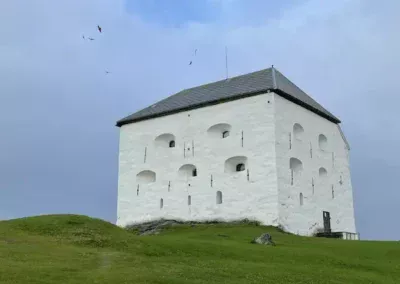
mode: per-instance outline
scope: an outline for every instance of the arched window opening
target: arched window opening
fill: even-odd
[[[207,130],[209,137],[217,139],[225,138],[229,136],[231,129],[232,128],[230,124],[224,123],[220,123],[212,126]]]
[[[320,134],[319,137],[319,148],[322,150],[327,150],[328,146],[328,141],[326,136],[322,134]]]
[[[240,163],[236,165],[236,171],[238,172],[246,170],[245,169],[245,165],[242,163]]]
[[[326,178],[328,174],[326,169],[324,167],[320,167],[319,170],[319,177],[322,178]]]
[[[294,184],[295,176],[297,179],[303,169],[303,165],[301,161],[299,159],[295,158],[291,157],[293,158],[290,158],[290,176],[291,184],[292,186]]]
[[[299,159],[295,158],[291,157],[293,158],[290,158],[290,169],[295,173],[301,172],[303,169],[303,165],[301,161]]]
[[[160,209],[162,209],[164,204],[163,203],[163,198],[161,198],[160,201]]]
[[[188,204],[190,207],[191,203],[191,195],[189,195],[188,198]]]
[[[298,140],[302,140],[304,131],[304,129],[300,124],[296,123],[295,123],[293,127],[293,132],[294,138]]]
[[[336,198],[335,197],[335,194],[333,184],[332,186],[331,192],[332,194],[332,199]]]
[[[165,133],[156,137],[154,141],[156,147],[169,148],[175,147],[175,140],[176,140],[174,135],[170,133]]]
[[[145,184],[152,183],[156,181],[156,173],[150,170],[145,170],[140,172],[136,175],[136,179],[138,183],[139,184]]]
[[[178,171],[179,176],[184,179],[189,179],[193,177],[197,176],[197,168],[192,164],[186,164],[182,166],[181,166]]]
[[[222,192],[221,191],[217,191],[216,196],[216,203],[218,204],[222,204]]]
[[[303,195],[301,192],[299,196],[300,206],[303,206]]]
[[[226,160],[224,166],[224,172],[227,173],[234,173],[244,171],[248,166],[248,161],[247,157],[243,156],[234,156],[236,157],[232,157]]]

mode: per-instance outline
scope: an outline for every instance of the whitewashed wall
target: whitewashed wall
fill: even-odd
[[[323,227],[322,211],[330,211],[332,230],[340,231],[356,232],[354,217],[353,198],[347,149],[337,125],[273,93],[261,95],[122,126],[120,130],[119,178],[118,191],[118,225],[123,226],[133,222],[138,222],[156,219],[161,217],[188,220],[253,218],[270,225],[282,225],[290,232],[309,236],[317,227]],[[248,181],[247,171],[236,173],[225,173],[225,160],[236,156],[247,157]],[[290,157],[301,159],[303,170],[299,173],[294,173],[293,186],[291,182]],[[211,134],[207,129],[220,123],[231,125],[230,136],[224,139],[217,132],[223,128],[216,126]],[[197,177],[183,177],[178,170],[185,165],[194,165],[197,169]],[[143,171],[153,171],[156,175],[156,181],[148,184],[149,175],[138,181],[137,174]],[[300,141],[292,130],[294,123],[298,123],[305,129]],[[318,134],[324,134],[327,138],[327,150],[319,150]],[[176,148],[168,148],[162,138],[170,139],[171,135],[175,136]],[[223,204],[217,204],[216,199],[217,191],[221,191],[223,196]],[[324,167],[327,171],[327,176],[323,178],[319,176],[319,167]],[[299,194],[303,193],[303,205],[300,205]],[[163,208],[159,207],[162,198]],[[243,148],[241,142],[243,130]],[[188,196],[192,198],[188,205]]]
[[[189,220],[254,218],[264,223],[277,225],[278,211],[277,177],[275,155],[274,99],[273,92],[248,98],[143,121],[122,126],[120,132],[119,176],[118,193],[118,225],[123,226],[133,222],[144,221],[162,217]],[[236,156],[247,156],[247,169],[249,169],[249,181],[247,177],[247,171],[235,173],[225,173],[225,160]],[[138,185],[136,174],[145,170],[156,172],[156,182],[139,185],[139,193],[137,193]],[[230,136],[224,139],[219,135],[207,131],[212,125],[223,123],[231,125]],[[181,177],[177,171],[185,164],[195,165],[197,169],[197,177]],[[173,134],[177,143],[175,148],[162,147],[162,139],[155,141],[156,137],[163,134]],[[222,191],[223,203],[217,205],[216,198],[217,191]],[[191,195],[191,205],[188,205],[188,195]],[[163,199],[163,208],[160,208],[160,199]],[[214,182],[211,187],[211,174]],[[243,148],[241,143],[243,130]],[[186,149],[184,158],[184,144]]]
[[[349,153],[337,125],[275,94],[275,113],[276,147],[279,197],[279,222],[290,232],[305,235],[311,235],[317,227],[323,227],[323,210],[331,213],[331,227],[333,231],[344,231],[356,233],[353,204],[353,197],[349,166]],[[293,174],[293,186],[291,181],[290,158],[300,159],[304,168],[301,172]],[[300,141],[296,136],[293,129],[295,122],[303,127],[304,131]],[[324,134],[327,138],[327,146],[325,150],[319,149],[319,134]],[[327,171],[327,177],[320,177],[319,172],[320,167],[324,167]],[[303,193],[303,205],[300,205],[300,193]],[[332,188],[335,194],[332,195]]]

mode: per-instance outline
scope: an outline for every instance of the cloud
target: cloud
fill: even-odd
[[[283,5],[272,4],[265,1],[209,1],[198,13],[214,13],[213,17],[195,15],[196,9],[179,19],[180,24],[164,25],[159,16],[150,17],[138,9],[132,9],[122,0],[53,1],[49,0],[27,1],[9,0],[0,2],[0,74],[1,82],[0,127],[2,131],[0,162],[0,216],[20,216],[56,212],[71,212],[87,214],[111,220],[115,220],[116,204],[118,142],[118,129],[113,126],[116,120],[184,88],[223,78],[225,74],[224,47],[228,46],[229,72],[232,76],[268,67],[273,64],[319,102],[343,120],[343,127],[352,146],[351,158],[356,205],[357,220],[362,236],[370,238],[394,238],[400,234],[399,229],[393,226],[395,212],[393,200],[400,200],[394,175],[400,166],[394,154],[399,141],[397,111],[398,100],[396,84],[400,58],[397,54],[400,46],[396,28],[400,24],[396,12],[400,7],[397,1],[387,1],[384,6],[372,1],[343,0],[324,3],[314,0],[293,2]],[[195,48],[199,51],[193,65],[189,68],[188,63]],[[94,42],[83,41],[82,34],[96,38]],[[100,35],[96,29],[97,23],[103,27],[104,33]],[[179,14],[178,7],[174,6],[171,14]],[[105,70],[112,71],[106,76]]]

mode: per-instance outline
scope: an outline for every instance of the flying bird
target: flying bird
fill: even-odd
[[[196,55],[197,51],[197,49],[195,49],[194,55]]]
[[[189,65],[192,65],[192,61],[190,61]]]
[[[85,39],[85,37],[86,36],[82,35],[82,38]]]
[[[89,37],[88,39],[92,41],[96,39]]]
[[[102,28],[98,25],[97,27],[100,33],[102,32]]]
[[[105,73],[107,74],[111,73],[111,72],[106,70]]]

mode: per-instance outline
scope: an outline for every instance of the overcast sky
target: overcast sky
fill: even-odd
[[[398,179],[400,173],[399,80],[400,68],[399,1],[340,0],[332,1],[308,0],[280,1],[254,0],[67,0],[0,0],[0,219],[51,213],[73,213],[90,215],[114,222],[116,218],[118,137],[117,120],[139,109],[182,89],[220,79],[225,76],[224,47],[228,46],[229,74],[233,76],[275,66],[301,88],[342,120],[342,126],[351,146],[351,171],[355,198],[356,224],[362,238],[375,239],[400,239],[399,217],[400,189]],[[193,65],[189,67],[188,63],[195,48],[199,50]],[[99,23],[104,29],[100,35],[95,28]],[[82,35],[96,39],[92,41],[83,40]]]

